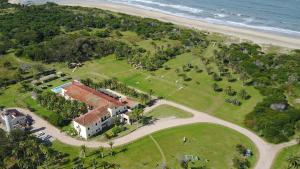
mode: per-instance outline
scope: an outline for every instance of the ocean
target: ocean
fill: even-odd
[[[104,1],[118,3],[135,6],[141,8],[152,10],[183,17],[195,19],[212,23],[237,27],[242,27],[259,30],[261,31],[287,35],[287,36],[300,37],[300,0],[284,0],[286,1],[278,0],[92,0],[95,1]],[[55,0],[59,2],[64,0]],[[36,1],[38,0],[31,0]]]

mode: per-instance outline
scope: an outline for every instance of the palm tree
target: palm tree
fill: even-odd
[[[84,145],[82,145],[81,148],[80,156],[85,158],[86,154],[86,146]]]
[[[297,135],[295,139],[298,145],[300,145],[300,135]],[[296,128],[298,129],[297,126]]]
[[[142,94],[140,95],[140,99],[142,103],[142,104],[146,104],[149,98],[148,99],[148,95],[144,94]]]
[[[46,169],[48,168],[48,160],[50,159],[51,155],[48,148],[43,144],[40,144],[39,147],[40,150],[44,156],[46,161],[45,160]]]
[[[184,169],[188,169],[189,163],[189,161],[183,158],[179,160],[179,162],[180,166]]]
[[[291,155],[287,160],[288,164],[288,169],[300,169],[300,156],[295,155]]]
[[[152,98],[152,94],[153,96],[154,92],[151,88],[149,91],[149,100],[153,99]]]
[[[248,97],[248,92],[247,94],[246,90],[242,89],[239,93],[239,95],[242,99],[246,100]]]
[[[247,80],[249,80],[250,77],[245,73],[242,73],[240,76],[240,80],[242,80],[243,84],[244,85],[245,85]]]
[[[103,158],[104,158],[104,149],[101,145],[98,150],[100,154],[100,157]]]
[[[108,168],[109,166],[110,168],[110,163],[109,163],[106,161],[101,161],[100,166],[104,169]]]
[[[111,152],[111,156],[113,156],[113,148],[114,142],[111,141],[107,144],[109,144]]]
[[[97,168],[97,164],[98,164],[95,158],[94,160],[93,158],[92,163],[93,169],[96,169]]]

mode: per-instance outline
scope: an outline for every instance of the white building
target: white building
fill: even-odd
[[[73,121],[73,125],[80,137],[87,139],[89,137],[96,134],[106,128],[112,125],[114,118],[120,118],[121,122],[128,123],[130,124],[130,120],[128,115],[126,113],[132,108],[136,107],[139,104],[129,99],[122,99],[106,92],[99,92],[95,90],[84,85],[77,81],[73,81],[70,85],[63,87],[60,94],[66,99],[71,100],[76,100],[84,103],[88,106],[89,112],[74,119]]]
[[[14,129],[21,128],[25,126],[26,126],[27,121],[27,117],[23,114],[17,110],[15,109],[8,109],[0,112],[0,123],[5,127],[7,132],[9,132]]]

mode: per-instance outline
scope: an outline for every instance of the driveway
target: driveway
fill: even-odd
[[[174,102],[165,100],[158,100],[153,106],[145,108],[145,112],[148,112],[152,110],[161,105],[167,105],[175,107],[184,111],[192,113],[194,116],[190,118],[184,119],[169,118],[157,120],[152,124],[144,126],[125,136],[113,140],[115,146],[119,146],[127,144],[152,133],[160,130],[178,126],[202,122],[205,123],[211,123],[221,125],[232,129],[248,137],[256,146],[258,150],[259,154],[258,160],[256,164],[255,169],[270,169],[273,161],[277,154],[282,148],[290,146],[296,144],[296,141],[293,141],[281,144],[276,145],[268,143],[251,131],[247,129],[202,112],[196,110]],[[34,127],[37,128],[42,128],[44,132],[50,135],[58,140],[63,143],[75,146],[79,146],[84,145],[91,148],[98,148],[99,146],[106,147],[110,147],[106,142],[92,141],[78,140],[67,135],[43,119],[27,109],[15,108],[29,115],[35,120]]]

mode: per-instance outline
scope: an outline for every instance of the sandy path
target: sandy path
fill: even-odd
[[[259,152],[259,156],[255,169],[270,169],[273,161],[276,155],[282,148],[296,144],[296,142],[294,141],[277,145],[271,144],[266,142],[261,138],[251,131],[232,123],[222,120],[218,118],[174,102],[163,100],[159,100],[152,106],[145,109],[145,112],[148,112],[152,110],[161,105],[167,105],[172,106],[185,111],[192,113],[194,116],[191,118],[184,119],[180,119],[168,118],[155,121],[154,123],[146,126],[144,126],[129,134],[120,138],[113,140],[115,146],[120,146],[134,141],[140,138],[147,136],[152,133],[156,132],[160,130],[165,129],[172,127],[190,124],[202,122],[211,123],[221,125],[232,129],[248,137],[256,146]],[[107,143],[95,141],[88,141],[78,140],[66,135],[43,119],[28,110],[17,108],[21,111],[32,116],[35,121],[34,128],[43,128],[46,133],[51,135],[58,140],[66,144],[77,146],[84,145],[91,148],[96,148],[100,146],[109,147]]]

